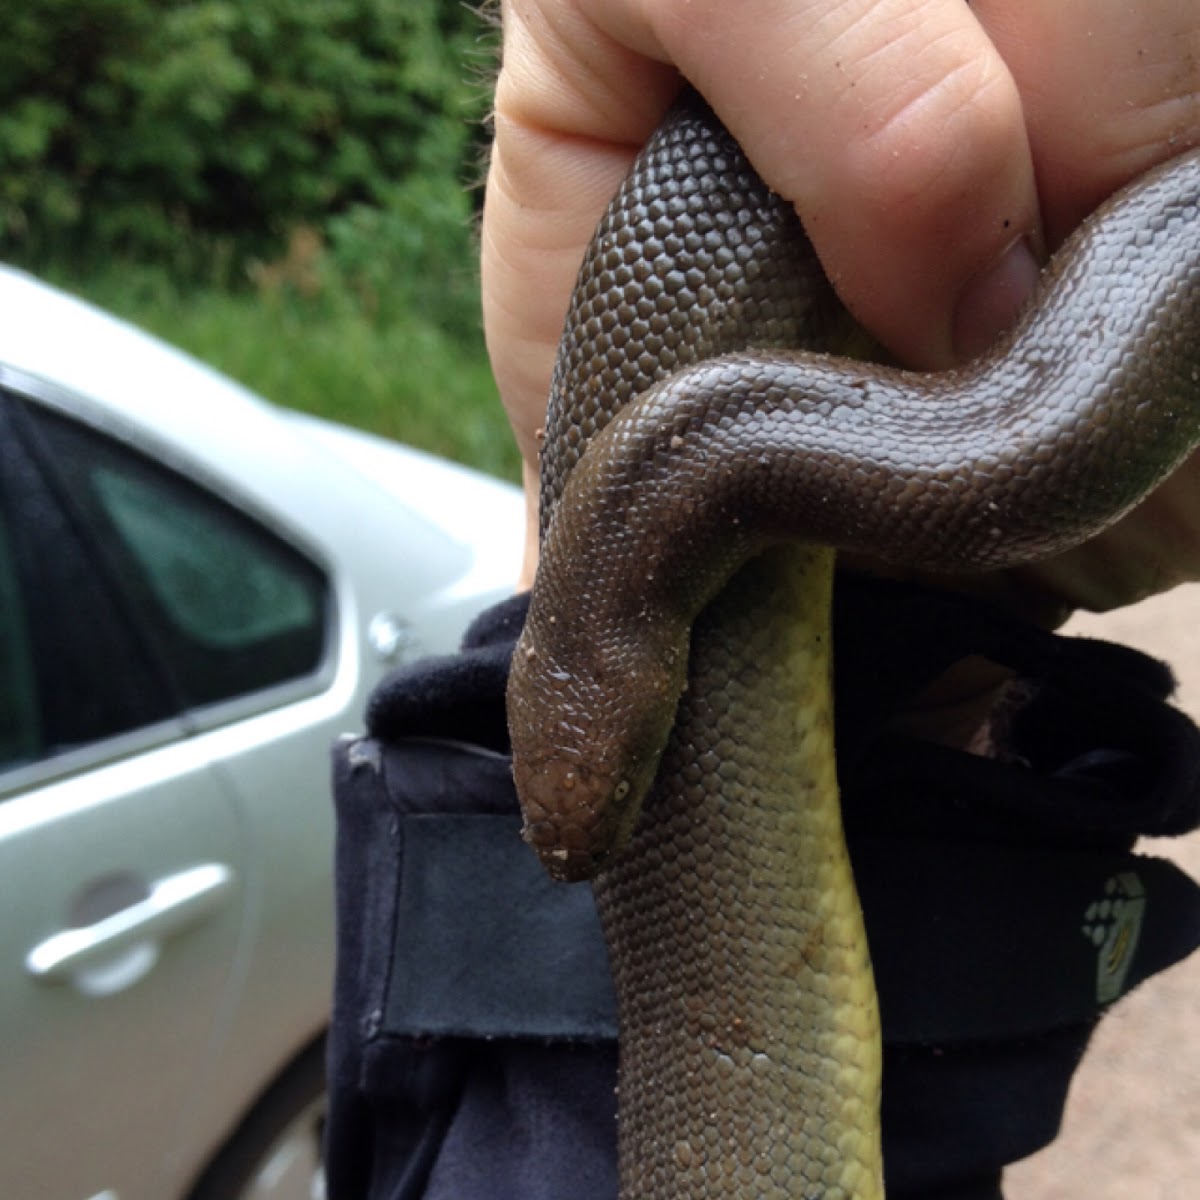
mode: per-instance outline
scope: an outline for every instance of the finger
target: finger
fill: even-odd
[[[836,287],[872,332],[911,365],[941,365],[987,341],[1011,316],[1032,281],[1033,265],[1025,243],[1037,241],[1037,212],[1019,105],[1006,69],[960,0],[852,0],[838,5],[752,0],[733,6],[706,0],[580,0],[580,4],[508,4],[504,55],[496,97],[496,142],[485,217],[483,253],[485,322],[501,388],[519,429],[527,457],[532,453],[532,412],[543,396],[568,292],[594,222],[638,146],[662,114],[679,81],[666,64],[675,62],[714,104],[771,186],[796,202]]]
[[[981,347],[1011,318],[1035,279],[1039,224],[1033,173],[1018,93],[1006,65],[962,0],[849,0],[836,4],[779,0],[644,2],[640,9],[653,26],[655,52],[673,61],[708,98],[771,188],[794,202],[841,297],[869,330],[910,366],[942,366]],[[619,35],[635,37],[626,24]]]
[[[673,71],[601,35],[599,50],[584,64],[580,48],[598,40],[594,26],[562,4],[509,4],[504,7],[504,48],[493,108],[494,133],[481,232],[481,274],[484,326],[498,384],[527,465],[536,462],[535,430],[541,425],[550,374],[571,287],[597,221],[633,159],[681,84]]]
[[[633,159],[681,85],[678,75],[667,65],[648,59],[601,33],[564,3],[548,2],[504,5],[504,47],[493,109],[494,130],[481,233],[481,284],[484,331],[496,381],[523,457],[527,507],[526,550],[519,586],[531,584],[537,556],[537,432],[543,423],[551,372],[571,289],[595,225]]]
[[[1020,90],[1038,180],[1047,239],[1056,246],[1105,197],[1152,166],[1200,142],[1200,6],[1193,0],[1057,0],[1052,4],[1030,4],[1022,0],[974,0],[973,9],[1007,63]]]

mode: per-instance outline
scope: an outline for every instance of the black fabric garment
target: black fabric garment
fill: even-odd
[[[1180,833],[1200,824],[1200,732],[1165,701],[1173,682],[1162,664],[1120,647],[1045,634],[964,599],[845,576],[835,602],[839,765],[847,830],[880,992],[885,1044],[883,1111],[885,1171],[891,1200],[996,1200],[1003,1166],[1044,1146],[1057,1132],[1067,1086],[1097,1019],[1116,998],[1200,945],[1200,889],[1170,863],[1131,852],[1139,833]],[[330,1200],[612,1200],[615,1196],[615,1015],[604,949],[588,886],[550,884],[519,836],[502,703],[508,663],[526,606],[516,597],[479,618],[459,655],[414,665],[385,680],[370,704],[367,738],[341,743],[334,758],[338,824],[338,976],[331,1036],[327,1171]],[[982,758],[896,735],[887,718],[947,666],[974,653],[1012,668],[1022,680],[1000,758]]]

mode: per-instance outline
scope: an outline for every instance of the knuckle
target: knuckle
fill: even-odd
[[[1015,148],[1024,146],[1024,130],[1019,99],[1010,77],[987,56],[969,56],[950,70],[935,77],[914,81],[888,96],[846,158],[847,187],[875,209],[882,219],[901,228],[923,228],[948,207],[979,199],[981,193],[1011,168]]]

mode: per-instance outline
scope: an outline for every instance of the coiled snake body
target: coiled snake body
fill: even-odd
[[[690,94],[676,106],[636,164],[597,231],[573,297],[556,371],[543,456],[543,550],[527,623],[514,657],[508,701],[515,774],[529,840],[553,875],[570,880],[593,875],[616,980],[621,1031],[620,1164],[622,1200],[880,1197],[878,1018],[865,939],[842,835],[833,768],[827,620],[833,549],[852,549],[924,569],[976,569],[1029,561],[1076,544],[1117,518],[1163,479],[1200,440],[1200,154],[1187,155],[1140,181],[1091,219],[1048,267],[1037,301],[992,354],[963,370],[925,376],[814,354],[844,319],[788,204],[769,193],[704,104]]]

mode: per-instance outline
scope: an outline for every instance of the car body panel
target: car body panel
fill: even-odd
[[[4,879],[4,981],[0,993],[0,1028],[5,1029],[5,1087],[0,1090],[0,1177],[5,1195],[87,1197],[107,1188],[122,1198],[164,1196],[146,1170],[145,1147],[178,1144],[195,1087],[215,1040],[219,1014],[230,993],[238,950],[249,935],[237,893],[250,885],[240,823],[233,800],[208,764],[197,763],[187,744],[184,764],[173,745],[14,797],[0,805],[0,879]],[[56,934],[128,908],[155,883],[202,863],[221,864],[232,874],[232,890],[204,918],[169,936],[151,935],[103,956],[65,979],[34,978],[29,955]]]
[[[0,267],[0,388],[30,404],[46,406],[147,455],[231,503],[322,567],[332,596],[328,651],[316,671],[276,687],[180,712],[170,720],[0,772],[0,874],[6,900],[0,931],[0,1034],[6,1046],[5,1086],[0,1092],[0,1194],[62,1200],[168,1200],[182,1195],[277,1074],[321,1033],[328,1017],[333,955],[332,875],[333,817],[329,794],[329,748],[338,735],[359,730],[368,693],[389,667],[419,654],[450,652],[472,615],[512,590],[521,552],[523,504],[515,488],[391,442],[276,408],[160,342],[16,271]],[[117,949],[90,961],[85,971],[37,972],[80,936],[79,924],[117,935]],[[117,927],[129,915],[149,923],[133,934]]]

